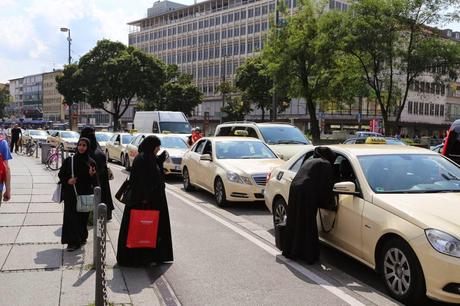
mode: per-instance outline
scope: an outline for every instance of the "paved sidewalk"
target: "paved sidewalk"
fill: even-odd
[[[14,155],[9,167],[12,171],[12,199],[8,202],[4,202],[0,208],[0,305],[90,305],[94,303],[95,280],[95,272],[92,268],[92,227],[89,235],[88,243],[79,250],[72,252],[65,251],[65,245],[61,245],[60,240],[63,215],[63,204],[52,203],[51,197],[56,185],[56,172],[49,172],[37,158]],[[115,305],[164,305],[155,284],[144,269],[119,268],[116,264],[115,253],[119,227],[119,223],[115,219],[108,223],[108,240],[106,260],[107,267],[106,276],[109,302]]]

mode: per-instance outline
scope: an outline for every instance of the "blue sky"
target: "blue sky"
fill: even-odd
[[[154,1],[150,0],[35,0],[0,0],[0,84],[12,79],[43,72],[50,71],[54,68],[62,68],[63,64],[67,63],[67,33],[60,32],[60,27],[67,27],[71,29],[72,43],[71,53],[74,61],[94,47],[98,40],[105,38],[120,41],[127,44],[128,38],[128,29],[127,22],[146,17],[147,8],[152,6]],[[192,4],[194,0],[179,0],[175,2],[186,4]],[[450,28],[460,32],[460,24],[452,24]]]

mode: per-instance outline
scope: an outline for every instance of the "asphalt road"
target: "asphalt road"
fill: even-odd
[[[165,265],[155,272],[162,274],[182,305],[350,305],[393,305],[397,303],[386,295],[385,290],[377,274],[372,270],[344,254],[326,246],[321,246],[321,265],[307,266],[286,259],[280,255],[274,244],[272,216],[266,208],[264,203],[235,203],[224,209],[215,206],[213,196],[204,191],[184,192],[180,177],[167,178],[167,194],[171,220],[175,260],[172,265]],[[118,165],[111,164],[115,178],[111,183],[113,195],[129,174]],[[121,220],[123,205],[116,202],[115,216]],[[434,302],[430,305],[451,305]]]

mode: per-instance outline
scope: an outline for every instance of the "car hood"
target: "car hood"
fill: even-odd
[[[219,160],[220,163],[225,169],[239,173],[243,173],[251,175],[261,173],[266,173],[270,172],[272,168],[276,167],[284,163],[284,161],[279,159],[225,159],[223,160]]]
[[[177,149],[165,148],[165,149],[168,153],[170,157],[183,157],[184,153],[188,150],[186,149]],[[161,154],[162,152],[162,151],[158,153]]]
[[[373,196],[373,203],[424,229],[431,228],[438,229],[455,236],[460,240],[460,193],[425,193],[421,194],[377,194]]]
[[[64,142],[73,143],[78,143],[79,138],[62,138],[61,140]]]
[[[269,145],[270,148],[281,158],[285,160],[289,159],[300,151],[305,149],[309,147],[313,148],[313,145],[297,144],[278,144],[274,145]]]
[[[49,136],[29,136],[34,140],[47,140],[47,137]]]

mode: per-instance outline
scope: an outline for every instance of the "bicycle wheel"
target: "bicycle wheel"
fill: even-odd
[[[33,156],[35,152],[35,146],[34,144],[30,144],[27,146],[26,155],[29,156]]]
[[[60,157],[60,154],[52,154],[48,159],[46,164],[48,169],[55,171],[59,170],[62,164],[62,161]]]

